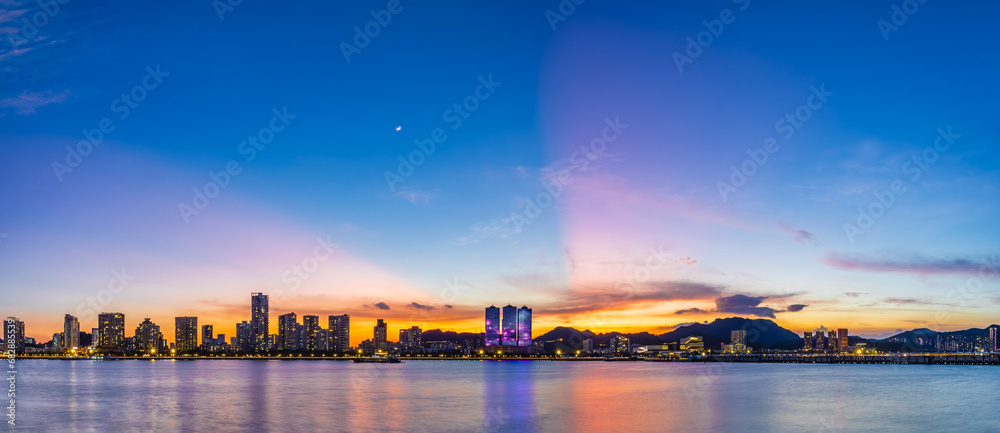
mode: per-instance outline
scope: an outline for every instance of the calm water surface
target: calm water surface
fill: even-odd
[[[392,365],[357,364],[340,361],[259,361],[237,360],[166,361],[86,361],[18,360],[17,430],[38,432],[228,432],[397,431],[420,432],[815,432],[1000,432],[1000,369],[996,366],[934,366],[608,362],[480,361],[413,361]]]

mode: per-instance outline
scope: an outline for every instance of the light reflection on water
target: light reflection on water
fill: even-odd
[[[487,361],[412,361],[395,365],[362,364],[340,361],[260,361],[238,360],[161,361],[71,361],[18,360],[17,430],[86,432],[177,431],[265,431],[558,432],[678,431],[693,432],[793,432],[934,431],[999,432],[1000,368],[993,366],[935,366],[601,362]]]

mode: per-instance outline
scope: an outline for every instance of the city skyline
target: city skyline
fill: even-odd
[[[247,3],[221,16],[168,7],[148,15],[115,1],[83,10],[63,4],[57,15],[5,5],[0,27],[21,29],[38,12],[46,23],[26,46],[0,46],[6,80],[0,87],[0,203],[0,280],[8,312],[51,334],[61,330],[64,313],[82,318],[83,330],[104,310],[169,322],[181,315],[207,319],[227,335],[236,335],[235,324],[245,320],[246,291],[270,292],[271,311],[350,315],[358,324],[376,320],[469,332],[481,328],[481,306],[508,299],[533,306],[538,330],[564,325],[597,330],[656,331],[737,314],[768,317],[798,332],[821,323],[851,323],[860,335],[882,335],[913,327],[963,330],[1000,317],[996,252],[1000,154],[993,125],[999,61],[968,41],[991,41],[988,26],[965,25],[971,15],[992,15],[960,6],[920,11],[903,27],[888,33],[875,24],[894,13],[889,5],[859,2],[841,10],[820,4],[768,5],[749,2],[670,4],[588,4],[559,20],[543,5],[421,5],[406,3],[383,32],[359,49],[354,30],[372,21],[370,5],[296,4],[273,9]],[[135,38],[134,33],[176,34],[171,22],[186,22],[186,34]],[[295,22],[280,32],[261,34],[261,26]],[[425,32],[427,22],[459,33]]]

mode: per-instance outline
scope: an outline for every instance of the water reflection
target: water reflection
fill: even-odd
[[[484,361],[481,378],[482,388],[482,424],[481,432],[490,433],[505,431],[530,432],[538,431],[537,406],[535,400],[536,367],[539,363],[531,361]]]

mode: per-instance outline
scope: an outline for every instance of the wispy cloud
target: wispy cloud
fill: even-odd
[[[390,306],[387,303],[383,302],[379,302],[377,303],[364,305],[365,308],[374,309],[387,310],[391,310]]]
[[[0,108],[13,108],[18,115],[27,115],[34,114],[37,108],[51,104],[66,102],[72,93],[68,90],[64,90],[60,92],[49,91],[35,92],[24,91],[19,95],[12,97],[0,99]]]
[[[689,281],[659,281],[645,284],[628,293],[614,287],[607,287],[571,290],[565,293],[560,302],[536,308],[540,314],[570,314],[594,312],[598,311],[620,309],[636,304],[667,301],[687,301],[711,299],[722,294],[725,287]]]
[[[777,223],[780,229],[786,233],[791,234],[796,242],[803,244],[807,244],[816,245],[818,242],[815,236],[815,234],[807,231],[793,228],[779,221]]]
[[[953,274],[976,273],[982,269],[994,273],[998,272],[998,267],[996,254],[978,259],[964,258],[933,258],[916,255],[910,255],[900,258],[887,258],[883,259],[865,258],[831,253],[827,255],[825,261],[827,265],[839,268],[860,271],[892,273],[939,274]]]
[[[429,204],[432,195],[430,192],[417,190],[410,188],[405,188],[401,187],[399,191],[395,192],[393,195],[408,201],[414,204]]]
[[[415,302],[411,302],[410,306],[413,308],[419,309],[430,310],[434,309],[434,307],[429,305],[426,305]]]

